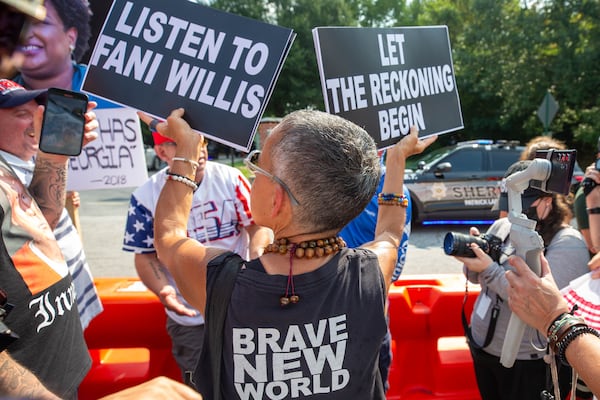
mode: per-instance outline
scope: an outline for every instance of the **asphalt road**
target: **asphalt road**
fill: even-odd
[[[121,249],[129,197],[134,188],[120,189],[85,191],[80,193],[82,203],[79,213],[85,250],[89,264],[95,277],[121,277],[136,276],[132,253],[126,252]],[[445,255],[442,248],[443,238],[448,231],[467,233],[469,226],[459,225],[430,225],[428,226],[414,226],[410,237],[406,263],[403,275],[426,274],[453,274],[462,272],[460,263],[452,257]]]

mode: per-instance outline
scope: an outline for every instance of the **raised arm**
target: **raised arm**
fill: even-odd
[[[376,253],[379,259],[379,263],[386,282],[386,289],[389,287],[397,257],[397,250],[400,244],[404,227],[406,215],[406,207],[399,204],[400,199],[396,198],[387,204],[379,204],[375,233],[375,240],[360,247],[368,248]],[[387,150],[386,161],[386,173],[382,190],[382,194],[390,194],[399,196],[403,194],[404,175],[406,160],[409,156],[420,153],[436,140],[438,136],[434,136],[421,140],[418,136],[418,130],[413,125],[409,134],[393,146]]]
[[[70,156],[51,154],[38,151],[31,183],[28,188],[29,191],[36,201],[51,228],[54,229],[57,225],[65,205],[66,196],[67,164]],[[92,111],[96,106],[96,102],[88,102],[88,110],[85,116],[86,121],[84,139],[84,145],[96,139],[98,135],[97,133],[98,123],[94,112]],[[34,129],[39,139],[44,111],[44,106],[38,106],[34,119]]]
[[[154,227],[155,246],[159,259],[169,270],[174,278],[179,289],[188,302],[200,311],[204,311],[206,296],[206,267],[209,261],[226,250],[206,247],[199,242],[187,236],[187,223],[191,207],[194,190],[195,169],[192,163],[185,163],[181,162],[173,165],[170,169],[169,178],[165,183],[158,200],[155,214]],[[160,134],[174,140],[177,144],[176,157],[192,160],[198,160],[203,143],[202,135],[194,132],[183,118],[184,110],[180,108],[173,111],[165,122],[153,123]],[[152,121],[152,117],[139,112],[140,118],[149,125]]]

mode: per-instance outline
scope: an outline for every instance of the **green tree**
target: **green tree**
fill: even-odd
[[[291,28],[297,35],[267,108],[266,115],[281,116],[296,108],[324,108],[311,29],[320,26],[361,26],[370,27],[446,25],[449,31],[458,90],[461,102],[465,128],[453,135],[444,135],[440,141],[448,141],[457,136],[466,139],[477,138],[518,139],[524,142],[532,137],[543,133],[543,127],[537,116],[537,110],[548,88],[560,104],[559,111],[550,128],[554,136],[580,149],[580,163],[588,163],[584,156],[595,143],[600,132],[600,107],[597,93],[600,83],[600,0],[410,0],[213,0],[210,5],[234,13]]]

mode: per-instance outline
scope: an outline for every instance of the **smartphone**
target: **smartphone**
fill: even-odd
[[[535,180],[531,180],[530,186],[551,193],[557,193],[565,195],[569,194],[576,156],[576,150],[560,150],[553,149],[549,150],[540,150],[536,152],[536,158],[543,158],[551,161],[551,170],[549,175],[546,180],[542,181]]]
[[[78,156],[81,152],[84,136],[85,120],[85,114],[87,110],[88,100],[87,94],[55,88],[50,88],[47,92],[47,100],[44,115],[39,147],[43,152],[57,154],[72,156]]]

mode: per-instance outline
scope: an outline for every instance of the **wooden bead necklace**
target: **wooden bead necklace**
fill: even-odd
[[[295,257],[299,259],[304,258],[308,259],[317,258],[330,255],[335,253],[347,246],[344,240],[340,237],[332,237],[328,238],[305,241],[298,243],[290,243],[287,238],[276,239],[274,242],[265,247],[264,253],[277,253],[283,255],[289,253],[290,266],[287,284],[285,294],[280,299],[280,305],[285,306],[298,303],[300,298],[295,292],[293,277],[293,258]]]

